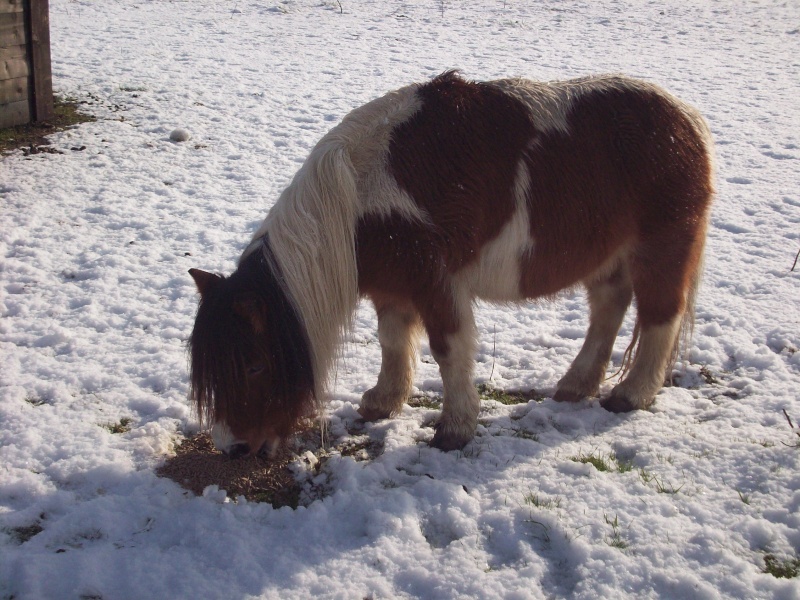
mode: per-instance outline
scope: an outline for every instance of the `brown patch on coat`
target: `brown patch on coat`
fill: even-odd
[[[443,354],[447,352],[446,336],[457,331],[460,325],[450,289],[450,278],[461,269],[477,260],[482,247],[497,236],[515,210],[514,187],[520,155],[534,131],[524,106],[492,85],[464,81],[454,73],[446,73],[418,87],[417,93],[422,101],[421,108],[393,132],[387,168],[398,184],[430,218],[431,225],[416,223],[396,214],[389,218],[369,215],[360,220],[357,232],[359,283],[362,293],[404,303],[411,302],[420,314],[428,332],[432,350]]]
[[[528,152],[526,160],[532,182],[528,199],[534,250],[524,266],[521,287],[528,298],[550,295],[588,277],[625,246],[631,247],[630,268],[640,321],[643,326],[663,324],[683,311],[687,292],[701,257],[705,233],[705,217],[713,195],[711,165],[697,128],[673,101],[660,92],[622,88],[590,92],[575,100],[568,117],[569,135],[554,133],[546,136]]]

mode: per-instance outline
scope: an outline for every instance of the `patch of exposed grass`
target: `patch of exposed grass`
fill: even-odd
[[[655,476],[649,472],[644,468],[639,468],[638,473],[639,477],[643,484],[647,485],[653,480]]]
[[[579,454],[568,458],[569,460],[584,464],[590,464],[596,468],[599,472],[609,472],[614,470],[613,466],[610,461],[610,457],[605,457],[600,453],[585,454],[581,451]]]
[[[582,452],[577,455],[568,458],[570,461],[586,464],[590,464],[596,468],[599,472],[613,472],[626,473],[633,470],[633,463],[629,460],[621,459],[615,452],[605,455],[599,452],[593,452],[589,455]]]
[[[120,434],[128,432],[131,428],[130,426],[134,419],[127,417],[122,417],[119,422],[111,424],[104,425],[105,428],[109,430],[113,434]]]
[[[492,400],[500,403],[504,405],[513,405],[526,403],[532,400],[539,402],[543,401],[545,397],[532,389],[528,391],[506,391],[494,388],[486,383],[477,385],[477,389],[482,400]]]
[[[616,470],[621,473],[625,473],[633,471],[634,465],[631,460],[625,459],[620,458],[616,453],[611,453],[611,459],[616,465]]]
[[[407,404],[412,407],[416,408],[435,409],[440,409],[442,405],[442,397],[438,396],[432,396],[421,395],[417,396],[414,396],[408,399]]]
[[[546,499],[531,491],[530,493],[525,495],[523,499],[526,504],[545,509],[555,509],[560,508],[562,499],[559,497]]]
[[[133,93],[144,92],[148,90],[147,86],[139,85],[122,85],[118,87],[120,91],[128,93]]]
[[[79,103],[75,99],[54,97],[54,115],[52,119],[42,122],[0,129],[0,155],[8,153],[14,150],[22,149],[27,154],[36,154],[40,152],[51,153],[61,153],[56,150],[48,147],[50,143],[45,137],[86,122],[94,122],[96,118],[80,111]]]
[[[513,437],[515,437],[530,440],[535,442],[539,442],[539,435],[534,432],[530,432],[524,429],[520,428],[514,429]]]
[[[549,535],[550,527],[545,524],[537,521],[531,517],[522,521],[526,523],[532,525],[533,535],[535,538],[545,543],[549,543],[551,540]]]
[[[622,550],[629,548],[629,543],[623,539],[619,528],[620,528],[617,514],[612,521],[608,516],[604,514],[604,521],[612,527],[612,533],[609,537],[606,542],[610,546]]]
[[[782,560],[771,554],[764,555],[765,569],[764,567],[763,572],[771,575],[776,578],[794,578],[800,576],[800,559],[784,559]]]
[[[568,459],[572,461],[584,464],[590,464],[596,468],[599,472],[608,472],[613,470],[611,464],[600,454],[594,454],[586,455],[581,453]]]
[[[10,534],[12,538],[20,544],[24,544],[42,531],[44,529],[38,521],[30,525],[10,528],[5,530]]]
[[[644,485],[648,485],[653,481],[655,484],[656,491],[660,493],[671,494],[676,494],[684,487],[685,483],[676,488],[673,484],[657,477],[657,476],[651,473],[644,468],[638,468],[638,474],[640,479]]]
[[[656,489],[659,493],[672,494],[670,495],[676,494],[683,488],[684,484],[682,484],[676,488],[670,483],[663,480],[659,480],[655,475],[652,478],[656,485]]]

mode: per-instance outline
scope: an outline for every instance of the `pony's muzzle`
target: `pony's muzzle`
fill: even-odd
[[[236,443],[229,447],[223,451],[232,459],[240,458],[246,456],[250,453],[250,446],[246,443]]]
[[[250,445],[244,442],[235,443],[222,451],[231,459],[236,459],[248,456],[251,454],[251,449]],[[258,456],[270,459],[275,457],[277,450],[277,444],[270,444],[269,442],[265,442],[259,449],[258,451],[252,453]]]
[[[271,459],[276,457],[281,441],[279,437],[267,434],[259,434],[239,437],[234,435],[226,424],[218,421],[213,426],[211,430],[211,436],[215,446],[231,459],[241,458],[252,454],[262,456]]]

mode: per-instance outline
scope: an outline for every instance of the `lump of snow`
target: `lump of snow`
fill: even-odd
[[[170,134],[170,140],[177,142],[184,142],[189,140],[191,136],[188,131],[184,129],[179,128],[173,130]]]

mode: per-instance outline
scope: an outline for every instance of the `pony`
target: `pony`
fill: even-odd
[[[217,447],[233,457],[261,451],[274,451],[303,418],[319,412],[338,349],[362,297],[375,304],[382,361],[376,385],[364,393],[357,412],[368,422],[399,414],[412,386],[418,339],[424,329],[443,381],[443,407],[430,445],[445,451],[463,448],[475,435],[480,399],[472,380],[477,333],[473,315],[474,301],[513,303],[555,296],[559,291],[583,284],[587,291],[590,322],[583,346],[556,388],[554,401],[573,402],[597,395],[625,314],[634,297],[637,317],[622,379],[600,403],[605,409],[617,413],[649,408],[675,360],[683,333],[690,335],[713,189],[713,145],[709,128],[700,113],[652,83],[613,74],[547,83],[514,78],[475,83],[450,70],[426,82],[409,85],[355,109],[319,141],[256,232],[229,278],[196,269],[189,270],[201,297],[190,341],[190,394]]]

